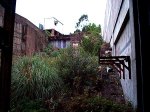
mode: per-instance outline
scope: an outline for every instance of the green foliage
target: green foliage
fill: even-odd
[[[47,44],[49,45],[44,49],[44,53],[49,56],[52,57],[56,57],[60,54],[59,50],[55,50],[51,44]]]
[[[79,19],[77,23],[76,24],[76,29],[78,29],[74,32],[80,32],[85,25],[87,25],[88,19],[88,15],[84,14],[79,18]]]
[[[77,96],[77,95],[70,98],[71,99],[65,100],[65,99],[58,103],[57,107],[61,107],[59,106],[63,105],[63,108],[60,109],[65,110],[65,112],[134,112],[132,107],[130,105],[120,104],[104,98],[99,96],[94,96],[88,97],[84,95],[79,95]]]
[[[83,27],[82,31],[85,32],[89,33],[87,34],[92,34],[92,35],[97,37],[101,35],[101,26],[99,24],[98,27],[95,23],[91,23]]]
[[[17,102],[17,106],[16,104],[13,108],[12,106],[11,112],[48,112],[48,111],[44,105],[45,104],[41,101],[43,100],[38,99],[40,100],[31,100],[27,98],[23,98],[22,100]]]
[[[105,95],[103,95],[103,90],[105,85],[109,84],[101,78],[98,74],[98,57],[89,52],[83,47],[79,47],[75,49],[73,48],[61,49],[58,51],[53,51],[47,55],[36,55],[32,57],[22,57],[19,59],[14,61],[12,72],[11,95],[11,112],[47,112],[47,108],[51,112],[133,112],[131,106],[123,104],[119,104],[101,97]],[[87,26],[86,31],[91,31]],[[88,37],[84,38],[86,39],[90,38],[89,34]],[[94,33],[92,34],[96,35],[99,33]],[[86,44],[87,43],[91,40],[87,40]]]
[[[85,51],[93,55],[94,55],[98,56],[98,52],[100,48],[101,44],[102,46],[103,40],[101,34],[101,26],[99,25],[97,26],[96,24],[92,23],[87,23],[88,21],[88,15],[83,14],[79,19],[79,20],[76,24],[76,31],[73,33],[77,33],[82,32],[84,33],[84,35],[82,39],[81,45]]]
[[[58,74],[58,70],[52,66],[50,65],[50,61],[39,56],[35,56],[31,57],[22,57],[15,62],[13,66],[12,73],[11,93],[11,102],[13,106],[16,102],[20,101],[26,97],[32,100],[35,99],[42,99],[44,100],[52,97],[56,95],[57,94],[61,93],[61,88],[63,85],[63,83],[61,79]]]
[[[62,78],[67,87],[73,90],[74,89],[79,90],[79,88],[81,93],[83,91],[82,87],[91,85],[89,84],[91,83],[87,81],[89,80],[85,80],[91,76],[96,76],[97,72],[98,62],[98,58],[94,56],[92,56],[87,53],[81,48],[76,49],[76,50],[72,48],[65,49],[61,51],[61,53],[58,58],[57,65],[59,70],[59,74]]]
[[[86,26],[81,30],[84,32],[85,32],[84,38],[82,40],[81,45],[85,51],[93,55],[97,55],[98,57],[98,52],[100,48],[101,44],[102,46],[103,41],[101,35],[101,29],[100,25],[98,26],[97,26],[93,23],[92,25],[90,22],[90,24]]]
[[[47,36],[51,36],[51,33],[47,30],[45,30],[45,32]]]
[[[60,53],[60,51],[58,50],[54,51],[56,50],[52,51],[50,56],[53,57],[57,57]]]
[[[51,44],[47,44],[49,45],[44,49],[44,51],[47,55],[51,55],[51,53],[53,50],[53,46]]]
[[[90,97],[92,98],[88,98],[84,100],[84,103],[83,108],[85,108],[87,112],[92,112],[90,111],[97,112],[133,112],[132,107],[124,104],[120,104],[106,99],[101,97]]]

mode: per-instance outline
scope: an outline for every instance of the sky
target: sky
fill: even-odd
[[[108,0],[17,0],[16,7],[16,13],[26,18],[38,27],[39,27],[39,23],[43,25],[45,29],[53,28],[62,33],[65,34],[73,33],[75,30],[75,26],[81,16],[81,15],[85,14],[89,16],[88,17],[90,23],[94,23],[98,25],[100,24],[103,28],[104,20],[104,18],[106,2]],[[61,23],[58,23],[55,27],[53,17],[60,21]],[[61,22],[62,23],[64,24],[62,26]]]

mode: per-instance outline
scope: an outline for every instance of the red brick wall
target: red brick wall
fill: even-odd
[[[28,20],[25,18],[17,14],[16,13],[15,18],[14,32],[13,49],[13,54],[19,56],[26,55],[30,56],[35,53],[38,52],[42,51],[47,45],[48,44],[48,40],[47,40],[45,32],[41,30]],[[4,11],[2,7],[0,5],[0,26],[3,26]]]
[[[26,55],[30,56],[37,52],[39,52],[43,50],[46,46],[48,42],[45,34],[44,31],[43,31],[38,28],[28,20],[25,18],[17,14],[16,13],[15,20],[14,37],[13,47],[13,51],[14,55]]]
[[[25,46],[26,50],[26,55],[33,55],[31,54],[35,53],[35,42],[36,44],[35,37],[36,37],[34,29],[33,29],[29,27],[27,27],[27,31],[26,42],[26,48]]]

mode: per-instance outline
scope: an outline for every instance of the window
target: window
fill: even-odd
[[[61,41],[58,41],[58,48],[61,48]]]
[[[63,48],[66,48],[66,41],[64,39],[63,44]]]

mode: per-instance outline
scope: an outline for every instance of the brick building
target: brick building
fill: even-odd
[[[82,40],[84,36],[84,32],[81,32],[77,33],[70,35],[71,39],[71,45],[74,47],[78,47]]]
[[[55,48],[61,49],[62,48],[66,48],[70,46],[70,35],[64,35],[54,29],[47,29],[46,31],[49,36],[48,37],[49,44],[50,44]]]
[[[49,43],[55,48],[66,48],[70,46],[75,47],[77,47],[81,41],[84,34],[83,32],[78,33],[74,34],[66,35],[62,34],[54,29],[47,29],[46,31],[48,35],[49,33],[48,39]]]
[[[28,20],[17,14],[16,13],[15,20],[14,35],[13,50],[14,52],[12,53],[19,55],[31,55],[35,53],[35,52],[39,52],[43,50],[46,47],[47,43],[47,38],[45,32],[41,30],[33,24]]]
[[[14,32],[13,49],[13,53],[14,55],[18,55],[23,56],[21,55],[26,55],[30,56],[36,52],[39,52],[43,50],[46,46],[48,42],[47,39],[45,32],[37,27],[27,19],[17,14],[15,14],[15,19]],[[1,6],[0,9],[0,26],[3,26],[4,11]]]

